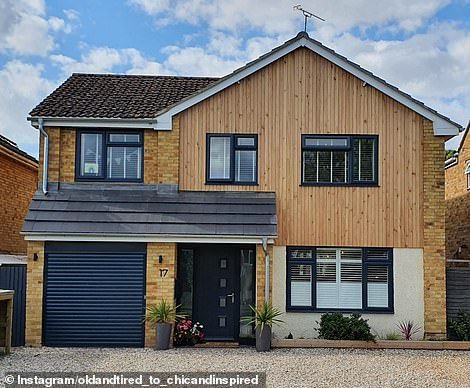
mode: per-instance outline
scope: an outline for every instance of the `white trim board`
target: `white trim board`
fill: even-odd
[[[99,118],[72,118],[50,117],[43,117],[43,125],[46,127],[62,127],[85,128],[111,128],[134,129],[157,129],[156,119],[123,119],[115,118],[117,119]],[[28,120],[30,120],[33,127],[38,128],[38,121],[39,117],[29,117]],[[171,130],[169,128],[165,130]]]
[[[302,46],[309,49],[375,88],[386,95],[433,122],[434,134],[437,136],[453,136],[458,134],[461,127],[435,113],[430,109],[408,97],[366,71],[355,66],[345,59],[327,49],[321,45],[304,36],[296,39],[291,43],[277,50],[263,58],[225,78],[197,94],[191,97],[185,99],[164,111],[156,117],[157,121],[156,129],[161,130],[171,130],[173,116],[210,97],[236,83]]]
[[[155,242],[167,243],[169,242],[178,243],[219,243],[242,244],[262,244],[264,236],[251,236],[247,237],[239,236],[200,236],[196,235],[192,236],[167,236],[145,235],[139,235],[135,236],[129,235],[110,235],[88,234],[25,234],[24,238],[28,241],[58,241],[62,242],[66,241],[73,242]],[[268,244],[274,244],[274,238],[268,236]]]

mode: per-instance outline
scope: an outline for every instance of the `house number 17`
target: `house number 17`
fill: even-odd
[[[169,270],[165,268],[163,269],[158,270],[160,271],[160,277],[162,278],[166,277],[169,271]]]

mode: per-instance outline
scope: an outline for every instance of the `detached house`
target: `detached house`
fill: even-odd
[[[442,337],[446,334],[444,155],[444,141],[459,132],[459,125],[300,32],[295,38],[221,79],[185,77],[74,74],[32,111],[28,120],[41,132],[40,190],[35,194],[22,230],[28,243],[28,272],[26,342],[31,345],[68,346],[151,346],[155,333],[141,323],[145,306],[165,299],[182,305],[182,309],[205,325],[207,339],[243,341],[252,335],[252,328],[239,323],[240,317],[249,313],[248,305],[270,300],[285,312],[285,324],[274,329],[275,336],[315,337],[315,322],[324,311],[361,312],[378,334],[394,331],[397,320],[413,320],[424,328],[426,337]]]

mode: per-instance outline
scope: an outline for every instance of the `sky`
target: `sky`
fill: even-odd
[[[295,36],[303,27],[303,16],[292,7],[299,3],[282,0],[78,0],[0,0],[0,133],[16,142],[25,151],[35,156],[38,152],[38,134],[26,120],[28,112],[74,72],[189,75],[198,76],[223,76]],[[307,31],[314,38],[464,126],[470,120],[470,0],[303,0],[302,7],[325,18],[327,22],[311,21]],[[447,148],[456,149],[460,140],[456,137],[447,143]]]

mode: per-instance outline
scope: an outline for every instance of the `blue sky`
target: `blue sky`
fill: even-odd
[[[236,0],[226,1],[192,0],[117,0],[109,1],[87,0],[1,0],[0,6],[0,133],[14,140],[27,152],[37,156],[37,133],[26,121],[27,112],[73,72],[123,73],[136,74],[224,75],[294,36],[303,26],[302,16],[292,9],[293,2],[278,0]],[[303,7],[323,16],[328,21],[311,23],[309,27],[310,35],[463,125],[470,120],[470,0],[375,0],[303,1]],[[455,148],[459,139],[448,142],[448,147]]]

